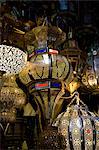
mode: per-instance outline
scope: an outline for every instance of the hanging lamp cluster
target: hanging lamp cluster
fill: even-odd
[[[78,93],[74,93],[80,85],[80,83],[75,79],[78,79],[78,75],[82,73],[84,62],[85,64],[85,59],[82,55],[82,51],[78,49],[75,44],[77,43],[72,39],[68,40],[69,45],[63,53],[63,55],[59,54],[59,51],[55,49],[60,44],[64,41],[64,37],[61,41],[61,39],[64,34],[60,34],[60,30],[59,29],[55,32],[57,36],[54,35],[49,27],[44,26],[38,27],[33,29],[32,31],[35,36],[35,43],[34,41],[35,48],[30,56],[27,62],[27,55],[22,51],[17,48],[11,47],[12,46],[1,45],[0,50],[1,59],[0,70],[5,71],[7,76],[3,83],[0,93],[1,94],[0,99],[1,106],[0,109],[0,118],[9,121],[15,120],[16,108],[19,108],[24,105],[26,100],[26,96],[24,92],[17,86],[16,81],[14,74],[19,74],[19,78],[23,84],[27,86],[29,93],[33,95],[35,102],[39,104],[40,108],[41,108],[42,114],[45,120],[48,120],[47,125],[52,125],[58,127],[58,132],[63,138],[62,144],[67,150],[72,149],[76,150],[77,149],[81,150],[84,146],[85,149],[91,149],[95,148],[98,150],[99,146],[98,140],[99,136],[98,121],[94,114],[88,111],[85,106],[80,99]],[[61,114],[60,113],[62,109],[62,105],[65,98],[63,96],[65,93],[65,88],[70,92],[72,100],[68,107],[67,105],[67,110]],[[76,103],[74,105],[73,103],[76,99]],[[57,115],[59,117],[56,119]]]

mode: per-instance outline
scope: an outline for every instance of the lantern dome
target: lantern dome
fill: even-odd
[[[10,46],[4,45],[0,45],[0,70],[3,71],[4,71],[8,74],[15,74],[19,73],[26,64],[27,60],[27,54],[22,51],[18,48],[17,48]]]

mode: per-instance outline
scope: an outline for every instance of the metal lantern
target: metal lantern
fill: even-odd
[[[61,90],[62,85],[61,82],[62,81],[66,81],[67,83],[67,84],[71,81],[72,73],[72,69],[68,61],[65,56],[58,55],[58,51],[56,50],[51,49],[47,48],[43,48],[35,50],[35,55],[31,57],[30,62],[28,62],[27,66],[20,72],[19,77],[23,83],[27,85],[29,89],[29,92],[33,94],[35,99],[41,106],[44,116],[49,119],[50,118],[51,118],[53,106],[56,98]],[[61,102],[60,100],[59,105],[61,108],[62,101]]]
[[[60,91],[62,86],[61,81],[65,80],[68,84],[70,82],[72,75],[72,69],[66,57],[59,55],[58,56],[58,52],[55,48],[63,43],[66,38],[66,36],[64,32],[60,29],[58,27],[52,26],[39,26],[31,30],[31,32],[34,34],[35,34],[36,40],[34,41],[35,51],[33,51],[33,55],[30,55],[29,62],[28,62],[26,67],[19,73],[19,77],[22,82],[27,85],[28,88],[30,93],[34,95],[35,102],[36,101],[37,101],[41,108],[44,116],[45,118],[50,119],[52,116],[52,112],[54,103]],[[62,100],[58,103],[59,109],[57,110],[57,114],[60,111]]]
[[[1,87],[0,96],[0,118],[5,121],[14,121],[16,116],[16,108],[20,108],[24,105],[26,100],[26,96],[24,92],[19,88],[15,80],[16,80],[15,76],[4,76],[3,79],[3,86]]]
[[[18,74],[23,68],[26,64],[27,60],[27,55],[22,51],[18,48],[17,48],[10,46],[4,45],[0,45],[0,70],[1,72],[5,72],[5,76],[2,77],[0,85],[0,116],[1,120],[8,121],[13,121],[15,120],[16,112],[16,107],[18,107],[22,106],[25,102],[26,98],[24,92],[20,89],[16,83],[16,79],[14,75],[14,74]],[[4,84],[1,84],[2,83]]]
[[[70,61],[73,68],[74,74],[81,74],[82,71],[85,63],[86,61],[86,53],[82,51],[78,48],[77,43],[75,40],[71,39],[69,39],[64,46],[64,50],[60,51],[61,54],[65,56],[66,56],[66,59],[67,57],[69,61]]]
[[[83,74],[82,78],[82,82],[87,88],[91,88],[95,89],[97,86],[97,82],[96,75],[92,67],[92,66],[89,65],[87,66],[86,67]]]
[[[79,99],[79,94],[78,96],[76,92],[75,95],[71,103],[67,106],[67,110],[59,115],[55,121],[53,122],[53,126],[54,126],[58,127],[58,131],[61,137],[61,143],[64,149],[68,150],[72,149],[77,150],[77,149],[82,150],[82,149],[93,150],[93,149],[98,150],[99,148],[99,122],[98,117],[97,117],[92,113],[88,111],[88,109],[83,102]],[[76,100],[76,103],[73,102]]]
[[[7,75],[8,74],[16,74],[20,72],[25,65],[27,61],[27,54],[26,54],[18,48],[17,48],[10,46],[4,45],[0,45],[0,69],[1,71],[5,71]]]
[[[91,90],[93,94],[95,94],[99,93],[99,51],[93,51],[89,53],[88,52],[87,64],[84,69],[82,77],[82,81],[83,85],[84,85],[89,89]]]

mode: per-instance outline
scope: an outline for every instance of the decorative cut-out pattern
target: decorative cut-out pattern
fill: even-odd
[[[79,105],[72,105],[72,106],[68,108],[66,112],[64,112],[58,116],[56,120],[54,121],[53,126],[58,127],[58,132],[64,137],[65,141],[63,139],[62,144],[65,145],[65,149],[67,150],[71,149],[78,150],[86,149],[84,150],[91,150],[95,149],[98,150],[99,146],[98,141],[99,141],[98,137],[99,133],[97,132],[99,127],[97,123],[98,123],[98,121],[93,113],[90,112],[85,108]]]
[[[0,70],[3,71],[4,71],[8,74],[15,74],[21,71],[24,66],[26,65],[27,59],[27,54],[26,54],[18,48],[17,48],[10,46],[4,45],[0,45]]]

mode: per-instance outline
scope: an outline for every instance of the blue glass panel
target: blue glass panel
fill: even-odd
[[[61,84],[57,82],[52,82],[51,85],[51,87],[60,88],[61,86]]]
[[[43,48],[45,49],[38,49],[34,52],[37,54],[39,54],[47,52],[47,48]]]

